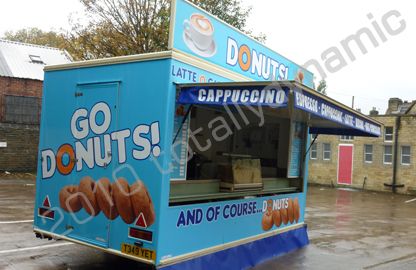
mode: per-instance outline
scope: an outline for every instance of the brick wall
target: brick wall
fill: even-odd
[[[5,111],[4,101],[6,95],[38,97],[40,102],[42,94],[42,89],[43,81],[5,77],[0,77],[0,142],[4,142],[7,143],[7,147],[0,147],[0,171],[25,171],[32,172],[36,171],[37,161],[37,155],[39,136],[39,125],[28,125],[8,123],[4,123]]]
[[[4,105],[4,95],[26,96],[42,98],[42,90],[43,82],[38,80],[25,79],[6,77],[0,77],[0,122],[4,121],[5,106]]]
[[[39,136],[39,127],[36,125],[24,125],[14,124],[0,123],[0,142],[6,142],[8,147],[0,147],[0,171],[36,172],[37,156]]]
[[[365,180],[365,189],[379,191],[392,191],[384,186],[384,183],[392,183],[393,173],[393,164],[384,164],[383,159],[384,145],[394,145],[394,142],[384,142],[384,130],[381,138],[355,137],[353,141],[342,141],[339,136],[319,135],[317,141],[318,159],[309,161],[309,182],[330,185],[337,185],[338,148],[340,144],[353,144],[353,166],[352,187],[358,188],[362,188]],[[416,141],[414,137],[416,133],[416,115],[406,115],[401,117],[401,126],[399,130],[397,159],[398,163],[397,168],[397,184],[404,184],[405,188],[398,188],[396,192],[403,193],[409,193],[416,189]],[[401,164],[401,146],[411,146],[411,165],[405,165]],[[386,126],[395,127],[395,116],[378,116],[374,118]],[[373,160],[371,164],[364,161],[364,144],[373,145]],[[322,159],[323,143],[331,143],[331,160],[327,161]]]

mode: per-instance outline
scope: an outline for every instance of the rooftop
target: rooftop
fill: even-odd
[[[403,101],[402,99],[395,97],[389,99],[388,104],[388,109],[387,109],[385,114],[388,115],[398,115],[415,114],[414,106],[416,103],[416,101],[406,101],[408,100]]]
[[[66,51],[55,48],[44,46],[23,43],[0,39],[0,76],[9,77],[42,80],[44,79],[44,73],[43,69],[45,65],[53,65],[69,63],[72,61],[71,56]]]

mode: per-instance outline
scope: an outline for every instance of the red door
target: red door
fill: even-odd
[[[337,179],[338,184],[352,185],[352,179],[353,157],[353,145],[339,145],[338,168],[338,181]]]

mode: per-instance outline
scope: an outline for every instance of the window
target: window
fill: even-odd
[[[384,140],[385,142],[389,142],[393,141],[393,127],[385,127],[384,132]]]
[[[330,160],[331,158],[331,145],[328,143],[323,143],[323,160]]]
[[[341,141],[352,141],[354,140],[354,136],[346,135],[341,135],[340,138]]]
[[[17,96],[5,95],[5,122],[17,123],[26,124],[39,124],[40,108],[40,98],[35,97]]]
[[[383,163],[386,164],[391,164],[392,162],[392,146],[390,145],[385,145],[384,148]]]
[[[364,162],[367,163],[372,163],[373,161],[373,145],[366,145],[368,144],[364,145]]]
[[[411,150],[410,146],[402,146],[401,149],[401,164],[404,165],[410,165],[411,151]]]
[[[317,158],[317,143],[315,143],[311,146],[310,151],[310,159],[316,160]]]
[[[44,63],[40,56],[34,55],[29,55],[29,57],[32,63],[43,64],[44,64]]]

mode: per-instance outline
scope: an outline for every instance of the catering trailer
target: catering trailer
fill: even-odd
[[[308,152],[312,144],[311,134],[333,134],[376,137],[380,135],[380,123],[312,89],[313,74],[186,1],[172,1],[169,51],[72,63],[46,67],[42,107],[34,228],[36,235],[41,238],[62,239],[153,265],[156,269],[245,269],[267,259],[308,245],[307,229],[304,220],[308,172]]]

